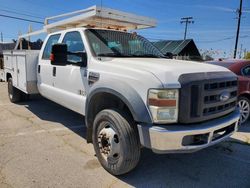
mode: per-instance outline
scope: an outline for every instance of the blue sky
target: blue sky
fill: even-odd
[[[235,12],[239,5],[239,0],[160,0],[156,1],[148,0],[135,0],[131,1],[127,0],[102,0],[102,6],[113,8],[138,14],[155,18],[158,20],[158,27],[139,31],[140,34],[151,40],[166,39],[182,39],[184,32],[184,25],[180,24],[180,17],[193,16],[195,23],[189,26],[188,38],[193,38],[201,51],[212,50],[218,54],[215,56],[225,56],[230,57],[234,47],[235,41],[236,26],[237,22],[236,18],[237,16]],[[40,21],[45,17],[86,8],[93,5],[101,5],[101,0],[0,0],[0,14],[2,14]],[[34,31],[40,29],[42,25],[1,17],[0,18],[0,30],[3,34],[5,41],[9,41],[13,38],[17,38],[18,32],[26,33],[30,23]],[[250,51],[250,0],[243,0],[243,14],[239,44],[239,49],[242,44],[243,49]],[[16,11],[20,14],[15,14]]]

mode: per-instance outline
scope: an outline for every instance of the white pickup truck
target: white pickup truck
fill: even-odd
[[[51,24],[47,23],[44,27],[48,34],[40,51],[22,50],[6,51],[4,55],[5,67],[5,78],[8,82],[9,99],[13,102],[18,102],[23,99],[29,94],[39,93],[43,96],[61,105],[85,116],[85,123],[87,127],[87,142],[93,143],[97,158],[105,169],[112,174],[119,175],[131,171],[139,162],[141,146],[148,148],[157,153],[168,153],[193,152],[220,142],[237,131],[239,116],[239,111],[237,107],[237,77],[231,72],[224,68],[206,64],[166,59],[159,50],[143,37],[136,34],[120,30],[145,28],[155,25],[155,20],[106,8],[92,7],[81,12],[74,12],[78,15]]]

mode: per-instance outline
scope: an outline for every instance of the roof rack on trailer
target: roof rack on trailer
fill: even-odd
[[[30,36],[39,34],[44,33],[50,33],[66,29],[78,27],[84,27],[95,28],[93,27],[119,30],[123,30],[125,31],[130,30],[150,28],[156,26],[156,20],[154,19],[129,13],[108,8],[104,7],[93,6],[86,9],[76,11],[55,16],[51,17],[45,19],[44,26],[42,30],[37,31],[29,33],[19,36],[19,38],[25,38]]]

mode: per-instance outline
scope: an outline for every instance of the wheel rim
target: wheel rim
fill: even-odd
[[[240,122],[242,123],[247,122],[245,121],[249,118],[250,106],[248,102],[249,101],[247,101],[243,99],[239,101],[238,104],[238,105],[240,109],[240,114],[241,114],[240,118]]]
[[[111,124],[107,122],[104,127],[104,128],[101,129],[98,135],[98,142],[99,150],[102,156],[108,163],[109,160],[109,162],[118,160],[121,151],[120,142],[119,138],[117,133]]]

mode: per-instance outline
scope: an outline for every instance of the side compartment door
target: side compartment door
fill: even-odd
[[[18,88],[25,92],[26,92],[27,88],[26,90],[26,59],[25,55],[17,55],[16,58],[17,75],[17,84]]]
[[[12,55],[10,51],[8,54],[4,54],[4,64],[5,74],[9,73],[11,74],[13,79],[12,82],[13,80],[13,85],[16,86],[17,86],[17,75],[15,71],[16,71],[14,67],[16,67],[16,56]]]
[[[55,72],[55,85],[57,96],[58,103],[68,108],[81,114],[85,114],[84,110],[85,110],[84,106],[86,97],[85,87],[87,83],[87,72],[86,67],[84,67],[78,62],[82,62],[82,58],[78,56],[74,55],[68,55],[68,65],[64,66],[54,66]],[[85,48],[83,42],[81,34],[77,30],[72,32],[67,32],[64,36],[62,43],[67,44],[68,52],[85,52]]]
[[[55,35],[50,35],[46,42],[46,44],[44,48],[42,49],[43,51],[43,53],[40,58],[39,56],[39,61],[37,69],[37,83],[39,91],[43,96],[52,100],[53,100],[57,97],[53,91],[54,90],[54,86],[53,67],[50,61],[50,57],[52,46],[58,42],[61,35],[62,34],[53,34]]]

